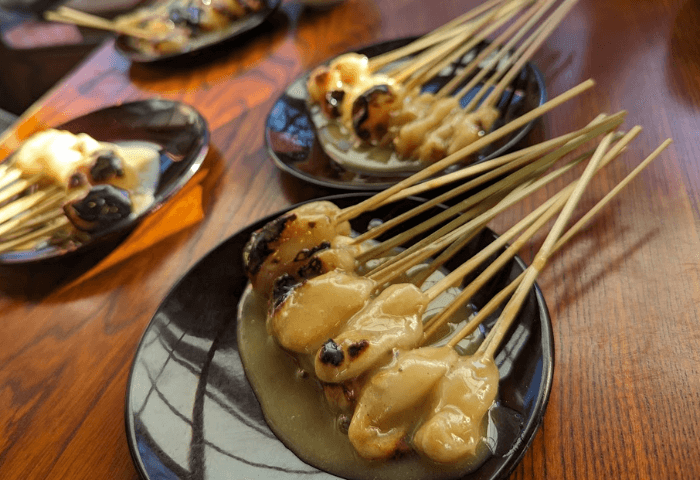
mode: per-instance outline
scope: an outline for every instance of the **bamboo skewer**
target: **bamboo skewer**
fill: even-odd
[[[391,76],[398,83],[403,83],[422,69],[430,69],[445,56],[451,56],[454,50],[458,48],[472,36],[474,32],[484,27],[490,20],[488,17],[481,20],[462,33],[451,39],[438,45],[419,55],[406,65],[402,66],[400,70]]]
[[[49,223],[40,229],[14,239],[8,241],[0,242],[0,253],[4,253],[18,246],[31,241],[45,237],[65,227],[70,223],[67,217],[63,216],[59,216],[54,223]]]
[[[472,236],[481,231],[486,225],[490,221],[503,211],[566,172],[589,156],[593,152],[587,152],[571,161],[565,166],[536,181],[529,184],[524,184],[517,188],[492,208],[481,209],[481,214],[471,219],[461,216],[444,226],[434,233],[400,253],[370,272],[372,278],[380,283],[389,281],[397,276],[398,272],[405,271],[408,267],[425,260],[441,248],[458,240],[454,237],[458,235]],[[467,271],[458,278],[461,278],[470,272]],[[608,162],[615,157],[611,157]]]
[[[504,13],[497,12],[493,15],[501,17],[494,21],[490,18],[485,19],[484,23],[492,22],[489,26],[481,25],[475,29],[478,33],[454,50],[452,54],[445,57],[415,77],[407,81],[405,85],[405,90],[409,91],[438,74],[443,69],[469,52],[490,35],[512,19],[524,6],[525,2],[519,1],[503,7]]]
[[[515,255],[555,214],[561,210],[571,194],[573,188],[566,188],[559,192],[536,210],[539,214],[536,218],[518,238],[515,242],[511,245],[481,274],[461,291],[459,295],[444,309],[437,315],[424,324],[424,339],[426,340],[433,336],[449,319],[454,312],[468,301],[502,268],[504,264],[511,260]],[[504,246],[506,242],[499,242],[500,238],[488,245],[496,247],[488,250],[492,254]],[[510,232],[521,224],[519,223],[506,233]],[[466,335],[470,334],[473,330],[468,329]],[[470,328],[475,325],[466,325]],[[509,235],[510,239],[515,236]],[[540,211],[544,207],[544,211]]]
[[[405,46],[384,54],[379,55],[369,60],[369,66],[371,71],[375,72],[387,65],[400,59],[434,45],[454,36],[456,32],[463,31],[471,26],[464,23],[499,5],[505,0],[490,0],[467,12],[409,44]]]
[[[560,197],[548,208],[546,214],[541,216],[528,230],[538,229],[561,208],[563,209],[540,251],[545,253],[538,255],[533,263],[536,267],[542,268],[554,244],[561,234],[565,225],[582,195],[586,187],[597,170],[613,138],[613,134],[611,133],[605,137],[596,150],[589,164],[573,189]],[[467,261],[434,285],[424,292],[431,301],[436,298],[449,288],[453,286],[485,259],[480,255],[473,261]],[[525,276],[516,293],[525,288],[529,289],[534,281],[533,274]],[[504,314],[505,318],[511,318],[505,313],[510,311],[507,305]],[[513,237],[515,233],[512,229],[506,235]],[[514,299],[519,298],[514,295],[509,304],[514,303]]]
[[[445,30],[448,30],[458,25],[466,22],[482,14],[491,9],[496,8],[501,4],[505,2],[505,4],[514,0],[490,0],[455,18],[444,25],[433,31],[433,33],[440,33]]]
[[[566,149],[550,152],[548,156],[541,158],[538,165],[527,170],[522,170],[514,176],[508,177],[464,200],[435,219],[429,228],[446,219],[493,197],[500,191],[508,190],[508,185],[515,185],[532,172],[552,163],[583,143],[602,133],[610,131],[621,123],[626,113],[623,111],[607,118],[599,116],[588,126],[580,130],[543,143],[543,147],[567,145]],[[485,182],[499,177],[513,169],[521,167],[543,154],[546,149],[535,146],[501,157],[511,162],[507,163],[494,159],[501,167],[493,170],[489,173],[457,187],[402,214],[376,227],[353,239],[352,244],[358,244],[376,237],[397,226],[416,215],[420,214],[458,194],[466,192]],[[374,252],[367,251],[366,256],[377,256]],[[392,196],[391,202],[399,198]],[[399,197],[404,198],[403,192]]]
[[[444,291],[462,281],[464,277],[472,272],[520,232],[524,228],[528,229],[518,238],[518,242],[524,238],[523,244],[560,210],[568,199],[571,192],[566,190],[562,195],[557,195],[544,204],[544,209],[540,208],[536,210],[502,235],[504,239],[500,238],[496,240],[433,286],[438,291]],[[430,328],[441,325],[436,321],[432,321],[438,317],[434,317],[423,327],[426,328],[424,335],[427,339],[436,329]],[[471,292],[470,298],[483,285],[473,282],[464,291]],[[452,301],[451,305],[456,303]]]
[[[62,206],[65,202],[70,202],[80,197],[84,192],[79,191],[71,193],[67,197],[61,188],[57,188],[53,192],[31,207],[31,209],[1,224],[0,225],[0,239],[7,240],[24,234],[31,230],[60,216],[65,215]]]
[[[503,69],[494,71],[490,78],[484,82],[474,96],[465,107],[465,111],[470,112],[475,110],[482,98],[490,92],[492,87],[502,78],[527,49],[536,39],[542,35],[548,23],[546,19],[532,34],[525,39],[522,43],[508,59]],[[455,95],[464,95],[468,92],[467,87],[472,88],[477,82],[482,80],[486,75],[492,71],[492,69],[487,71],[481,72],[472,80],[473,84],[466,85]],[[507,54],[508,50],[506,47],[499,53],[499,60]]]
[[[44,17],[46,20],[72,24],[80,26],[105,30],[137,38],[152,41],[160,40],[161,36],[143,29],[121,26],[110,20],[64,6],[60,6],[56,10],[44,12]]]
[[[47,214],[45,212],[32,212],[31,216],[28,215],[23,217],[15,218],[0,225],[0,237],[3,241],[12,239],[27,233],[40,225],[48,222],[65,214],[61,208],[55,208]],[[52,207],[56,207],[55,203]]]
[[[470,259],[474,263],[474,267],[466,271],[462,277],[463,278],[471,272],[510,240],[519,231],[525,228],[541,214],[539,207],[531,221],[528,215],[511,229],[516,228],[512,233],[509,231],[502,235],[494,242]],[[421,271],[416,280],[419,285],[423,282],[462,249],[478,234],[482,232],[482,229],[474,229],[469,235],[465,235],[462,239],[454,242],[432,262],[429,265],[425,270]],[[547,205],[549,201],[544,203]]]
[[[441,327],[442,322],[446,321],[453,312],[455,310],[465,303],[502,268],[505,264],[511,260],[524,244],[536,230],[529,233],[524,233],[519,240],[515,242],[490,265],[468,286],[461,292],[450,307],[450,310],[444,312],[439,316],[434,317],[426,327],[426,338],[433,334],[437,329]],[[616,145],[607,152],[601,161],[598,170],[602,168],[619,156],[626,147],[638,134],[642,129],[637,126],[632,129],[617,142]],[[578,183],[574,181],[561,190],[555,197],[568,196]]]
[[[0,208],[0,225],[6,222],[16,216],[25,212],[50,196],[58,189],[43,189],[18,199]]]
[[[545,152],[546,148],[539,149],[537,145],[526,149],[506,155],[500,159],[494,159],[492,165],[497,166],[493,170],[447,192],[423,203],[417,207],[394,218],[368,231],[354,239],[352,243],[359,243],[378,236],[409,218],[425,211],[458,195],[466,192],[489,181],[497,178],[514,169],[519,168],[540,156]],[[548,147],[553,145],[559,146],[572,141],[578,136],[576,143],[571,144],[568,150],[561,151],[560,158],[574,148],[602,133],[611,130],[621,123],[627,112],[622,111],[603,120],[602,117],[597,118],[585,128],[571,134],[565,135],[546,143]],[[405,189],[401,194],[391,197],[388,201],[395,201],[435,187],[445,185],[441,179],[448,176],[446,184],[466,174],[460,170],[451,174],[435,179],[433,184],[423,187],[424,184]],[[469,167],[464,169],[468,174]],[[473,166],[478,168],[482,164]]]
[[[481,106],[492,106],[496,104],[502,95],[504,91],[525,64],[534,54],[559,24],[565,17],[578,0],[565,0],[549,18],[546,22],[545,27],[540,34],[536,36],[532,43],[529,47],[515,63],[496,86],[482,102]]]
[[[481,231],[487,223],[504,210],[530,193],[531,184],[527,183],[518,187],[497,204],[489,208],[482,208],[481,205],[477,206],[478,214],[467,218],[459,217],[438,230],[438,231],[392,258],[371,272],[371,277],[380,283],[389,281],[397,276],[397,273],[403,271],[407,265],[412,265],[428,259],[432,254],[448,245],[452,245],[456,242],[465,243]],[[445,261],[448,259],[443,257],[440,261]],[[466,271],[462,277],[470,272]],[[449,252],[450,256],[454,251]]]
[[[556,253],[596,215],[630,182],[672,142],[669,138],[641,163],[592,208],[558,240],[552,252]],[[490,300],[477,314],[472,320],[453,336],[448,345],[452,347],[456,346],[463,338],[470,334],[487,318],[488,318],[505,299],[512,294],[525,276],[525,272],[522,272],[519,276]],[[487,344],[490,339],[486,339],[483,344]]]
[[[418,264],[426,260],[436,252],[444,248],[464,235],[468,236],[476,233],[468,223],[468,220],[482,215],[490,210],[494,205],[490,203],[484,203],[467,212],[460,217],[464,223],[455,222],[443,227],[447,233],[437,238],[432,238],[427,242],[419,242],[417,249],[411,251],[405,255],[400,254],[394,255],[391,259],[375,268],[367,274],[367,277],[373,279],[379,284],[383,284],[391,281],[413,266]]]
[[[520,231],[524,228],[526,228],[540,216],[541,216],[545,209],[541,206],[523,219],[493,242],[464,263],[461,272],[457,274],[458,278],[455,282],[461,282],[464,277],[469,274],[509,241]],[[421,284],[423,282],[470,242],[477,234],[481,233],[482,229],[472,229],[469,233],[454,241],[434,260],[423,270],[415,278],[416,284]],[[546,207],[555,200],[551,199],[544,203]]]
[[[455,96],[459,98],[469,91],[493,68],[497,67],[501,59],[507,54],[509,50],[534,24],[556,0],[540,0],[537,4],[533,5],[527,12],[518,19],[486,47],[464,70],[460,75],[453,78],[448,82],[435,94],[437,99],[449,94],[455,88],[489,57],[496,49],[501,48],[501,50],[489,61],[488,66],[484,68],[464,87]]]
[[[524,53],[536,39],[541,37],[548,24],[547,18],[539,27],[524,40],[521,44],[509,57],[502,69],[496,70],[483,84],[464,109],[468,112],[475,110],[483,97],[489,93],[491,89],[509,70],[513,65]],[[470,83],[466,85],[455,95],[464,95],[468,92],[468,88],[472,88],[488,74],[495,69],[491,69],[479,73]],[[509,42],[499,53],[497,57],[500,61],[509,51],[514,46],[516,42]],[[532,29],[532,24],[528,26]]]
[[[655,159],[672,143],[672,139],[667,139],[660,145],[643,161],[634,169],[619,183],[612,189],[592,208],[564,234],[560,237],[552,252],[558,251],[561,247],[565,243],[579,231],[608,203],[644,169]]]
[[[401,60],[416,53],[446,41],[469,30],[471,25],[460,25],[440,33],[428,34],[404,46],[373,57],[368,60],[368,67],[371,73],[375,73],[394,62]],[[396,67],[401,69],[401,66]]]
[[[19,169],[10,168],[10,170],[6,167],[0,180],[0,191],[8,185],[17,180],[21,177],[22,173]]]
[[[524,26],[503,46],[489,62],[487,66],[479,71],[474,77],[455,94],[456,98],[460,98],[468,93],[489,73],[499,67],[501,60],[505,58],[514,46],[534,25],[551,6],[557,0],[548,0],[540,9],[534,12],[532,17],[528,19]],[[470,101],[465,108],[467,112],[471,111],[478,100],[488,91],[491,86],[500,75],[500,71],[496,71],[491,84],[487,83],[482,86],[477,94],[476,101]],[[510,67],[519,57],[522,52],[515,51],[508,59],[503,67],[503,71]],[[444,86],[445,93],[446,93],[457,86],[459,82],[454,82],[454,79]],[[527,45],[537,37],[539,30],[536,30],[522,45]]]
[[[659,156],[662,152],[672,141],[667,139],[617,185],[564,234],[558,239],[552,250],[552,254],[557,252],[615,197],[618,193],[655,159]],[[481,316],[482,321],[489,315],[521,284],[526,275],[527,269],[488,303],[489,311],[483,315],[479,313],[477,317]],[[485,353],[494,354],[508,329],[503,324],[499,325],[501,318],[498,323],[481,346],[479,350]],[[449,343],[452,347],[465,335],[461,334],[466,328],[460,331]],[[474,321],[478,319],[475,316]]]
[[[516,182],[508,182],[501,188],[497,188],[484,190],[456,205],[445,210],[406,232],[369,249],[357,257],[361,262],[366,258],[374,258],[401,245],[408,239],[431,229],[453,217],[458,216],[448,223],[412,246],[395,256],[392,260],[377,267],[377,271],[391,267],[393,263],[397,262],[419,250],[429,245],[436,240],[469,222],[474,222],[474,218],[480,218],[494,207],[492,201],[500,202],[517,184]]]
[[[535,281],[539,273],[544,267],[549,258],[553,254],[555,246],[589,182],[594,174],[612,140],[612,135],[608,134],[602,141],[575,187],[532,263],[526,270],[522,280],[506,305],[493,331],[489,342],[482,344],[477,353],[491,359],[499,345],[516,316]]]
[[[461,222],[469,220],[471,228],[480,228],[501,212],[563,174],[585,158],[587,153],[574,159],[567,165],[551,173],[520,190],[508,196],[498,204],[498,207],[483,213],[472,219],[462,215],[446,225],[424,239],[395,256],[392,260],[376,268],[380,269],[390,268],[392,264],[396,262],[429,244],[434,240],[450,232],[459,226]],[[491,186],[440,213],[418,227],[426,230],[435,226],[462,211],[477,205],[497,192],[510,188],[533,176],[538,175],[539,171],[558,161],[562,156],[571,151],[592,137],[588,137],[569,144],[567,147],[551,153],[543,157],[536,162],[521,169]],[[386,251],[403,243],[399,236],[365,252],[358,257],[361,261],[365,256],[377,255],[377,250]]]
[[[595,128],[599,128],[603,125],[597,125],[596,121],[602,121],[607,117],[604,115],[599,115],[596,119],[587,126],[577,131],[566,134],[500,157],[468,166],[451,173],[443,175],[416,185],[406,188],[386,201],[388,203],[395,201],[455,182],[461,180],[495,169],[515,160],[522,156],[534,154],[536,156],[545,153],[548,149],[558,147],[579,136],[586,134]],[[612,121],[619,116],[625,116],[623,111],[609,117],[605,121]]]
[[[35,175],[24,179],[20,179],[11,184],[0,191],[0,204],[8,200],[14,196],[19,194],[37,183],[40,179],[40,175]]]

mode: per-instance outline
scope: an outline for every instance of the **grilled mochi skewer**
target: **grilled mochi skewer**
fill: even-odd
[[[366,241],[387,230],[381,227],[372,229],[357,238],[337,237],[335,243],[342,238],[343,242],[340,247],[331,247],[329,242],[304,250],[296,256],[292,266],[298,270],[289,269],[275,280],[270,311],[267,320],[268,331],[285,349],[300,353],[310,353],[316,351],[324,340],[334,335],[341,326],[366,303],[377,286],[392,281],[402,273],[457,240],[461,242],[477,233],[495,216],[516,202],[542,187],[567,171],[587,155],[583,155],[561,168],[516,193],[515,189],[557,161],[564,155],[599,133],[612,129],[621,121],[622,115],[618,115],[597,124],[597,128],[587,128],[585,133],[532,163],[522,162],[526,166],[446,211],[370,248],[362,247]],[[457,219],[427,238],[438,241],[420,245],[427,247],[397,266],[387,269],[394,262],[390,259],[369,272],[369,280],[353,274],[356,269],[371,260],[391,254],[392,249],[431,229],[459,214]],[[420,283],[459,248],[451,250],[415,277],[415,283]],[[490,255],[512,237],[510,231],[486,250],[483,255]],[[402,222],[424,212],[426,208],[422,204],[400,216]],[[526,160],[531,161],[544,153],[540,150],[534,150]],[[327,202],[326,207],[337,213],[337,207]],[[533,220],[526,218],[518,230]],[[397,222],[391,220],[384,225],[396,226]],[[312,318],[307,311],[315,312]],[[343,305],[343,299],[347,299],[347,305]],[[442,195],[438,200],[449,198]],[[489,176],[481,181],[491,180]]]
[[[437,324],[449,318],[496,274],[534,234],[539,229],[563,206],[565,201],[576,186],[575,181],[551,198],[528,216],[523,219],[480,252],[475,255],[450,275],[454,277],[448,277],[433,288],[440,289],[440,283],[448,285],[452,282],[451,278],[459,278],[471,272],[502,248],[521,231],[529,226],[527,231],[495,261],[457,296],[452,304],[435,317],[425,323],[427,328],[425,338],[431,338],[435,332],[435,320],[440,319]],[[635,127],[632,131],[623,138],[603,159],[601,167],[616,158],[626,146],[639,132],[639,127]],[[386,276],[386,272],[380,272],[379,276],[372,277],[379,283],[387,282],[391,278]],[[424,255],[419,258],[411,258],[412,262],[424,260],[428,255]],[[337,353],[342,350],[331,344],[332,351]],[[434,263],[441,263],[446,260],[439,256]],[[335,378],[345,381],[345,377],[341,374]],[[455,231],[455,238],[460,235]],[[420,274],[418,278],[426,278]],[[353,350],[358,351],[356,345]],[[324,379],[320,374],[319,378]],[[361,344],[366,342],[357,342]]]
[[[253,234],[245,249],[244,258],[247,271],[257,291],[266,295],[274,282],[280,279],[280,292],[286,293],[299,281],[339,268],[348,272],[356,269],[358,263],[363,264],[384,254],[407,240],[416,236],[457,215],[460,219],[425,239],[429,241],[440,237],[469,220],[481,216],[472,226],[475,231],[503,209],[561,174],[563,170],[539,184],[535,184],[489,214],[484,213],[495,203],[502,200],[505,195],[543,169],[547,168],[567,153],[597,135],[613,128],[623,120],[624,112],[593,122],[588,127],[544,143],[541,148],[534,146],[490,162],[497,168],[393,219],[353,239],[333,230],[343,212],[331,202],[317,202],[302,206],[274,220]],[[439,203],[516,169],[520,170],[428,220],[405,232],[370,248],[363,247],[364,243]],[[391,202],[413,191],[407,191],[390,197]],[[344,223],[342,233],[346,234],[350,227]],[[284,257],[293,259],[284,263]],[[355,210],[352,206],[344,212]],[[443,185],[439,181],[432,186]],[[470,167],[476,170],[483,167]]]
[[[424,292],[412,283],[402,283],[388,286],[375,297],[367,300],[364,306],[345,322],[340,322],[339,333],[323,343],[315,356],[314,367],[317,378],[322,382],[341,383],[356,378],[388,361],[394,349],[409,349],[417,346],[424,340],[423,317],[429,304],[449,289],[459,284],[463,279],[491,257],[519,232],[543,215],[548,219],[553,213],[551,204],[556,204],[555,200],[550,200],[480,252]],[[371,273],[367,276],[378,285],[385,285],[396,280],[417,263],[425,261],[431,254],[465,238],[472,238],[475,231],[481,230],[486,222],[480,222],[476,227],[466,224],[432,245],[428,245],[405,261]],[[447,256],[440,258],[433,263],[444,263],[457,250],[452,250]],[[428,277],[419,273],[417,283],[422,283]],[[429,271],[437,270],[437,265],[431,265]],[[487,212],[491,218],[495,213]]]
[[[402,198],[402,191],[438,173],[461,159],[463,154],[467,156],[592,87],[595,82],[588,80],[508,124],[492,132],[456,154],[448,157],[418,172],[406,179],[354,206],[341,210],[332,204],[302,206],[272,221],[253,234],[243,253],[245,270],[256,290],[264,295],[269,295],[275,279],[283,274],[298,270],[300,266],[290,266],[289,262],[293,261],[300,252],[304,251],[303,256],[309,256],[308,252],[324,242],[331,242],[339,236],[346,236],[349,232],[348,220],[386,203]],[[469,169],[464,172],[478,174],[483,172],[485,168],[496,168],[518,157],[517,153]],[[543,149],[552,147],[559,143],[550,141],[542,144]],[[431,181],[427,183],[431,188],[439,186],[440,182]],[[523,151],[530,154],[538,148],[531,147]],[[563,144],[569,137],[560,137]],[[310,216],[306,217],[306,210]]]
[[[443,68],[472,49],[488,35],[500,27],[525,5],[516,2],[501,7],[500,15],[490,15],[498,19],[492,25],[471,36],[464,33],[448,39],[408,63],[407,67],[389,77],[383,74],[371,74],[366,57],[350,54],[336,58],[324,71],[323,80],[329,83],[317,82],[312,74],[309,84],[310,97],[332,118],[340,116],[343,124],[363,141],[372,145],[383,145],[393,142],[393,148],[402,158],[417,158],[425,162],[434,162],[461,149],[477,140],[490,130],[500,115],[495,106],[526,62],[558,24],[573,5],[573,0],[566,0],[521,46],[504,64],[503,59],[511,47],[519,41],[547,11],[554,0],[537,2],[475,58],[451,81],[435,93],[420,92],[419,86],[434,77]],[[491,79],[503,78],[477,110],[473,101],[464,110],[459,106],[460,98],[473,89],[485,75],[500,63],[500,69]],[[362,74],[352,76],[358,79],[349,90],[341,88],[345,83],[331,79],[331,73],[340,68],[345,62],[364,65],[353,70]],[[453,90],[485,62],[486,66],[456,94]],[[503,48],[489,60],[497,47]],[[486,18],[477,26],[483,26]],[[478,93],[489,91],[488,87]],[[342,86],[334,90],[336,84]]]
[[[146,33],[146,35],[131,36],[130,40],[136,47],[146,52],[156,54],[183,52],[191,40],[200,35],[224,30],[237,20],[262,9],[265,4],[260,0],[171,0],[147,6],[116,18],[113,23],[115,28],[127,34],[133,31]],[[66,9],[59,9],[57,13],[66,15]]]
[[[394,116],[394,130],[393,147],[399,156],[406,158],[417,158],[425,162],[433,162],[453,153],[476,141],[493,127],[501,114],[496,107],[507,90],[528,61],[569,11],[576,1],[566,1],[506,60],[502,61],[516,41],[523,36],[544,13],[553,2],[539,3],[533,6],[528,13],[511,26],[519,29],[510,28],[495,40],[484,52],[492,53],[494,47],[501,45],[508,36],[514,35],[491,60],[479,55],[458,75],[435,93],[419,92],[414,87],[406,90],[414,93],[404,100],[405,108]],[[499,67],[490,81],[479,90],[476,101],[471,100],[465,108],[460,107],[460,100],[478,85],[479,81],[498,65]],[[451,91],[486,60],[487,65],[457,92]],[[478,104],[483,94],[490,91],[489,95],[482,103]],[[499,78],[498,84],[491,89],[494,81]],[[516,93],[511,91],[511,97]]]
[[[466,225],[428,246],[428,251],[410,265],[404,262],[400,267],[404,270],[392,269],[391,274],[384,274],[379,282],[370,275],[363,277],[354,272],[360,264],[355,260],[361,256],[363,265],[372,260],[385,261],[376,255],[350,255],[351,249],[330,249],[317,252],[297,272],[285,273],[275,281],[267,323],[268,331],[284,349],[299,353],[314,353],[330,337],[346,324],[349,318],[363,307],[380,285],[396,279],[406,270],[427,258],[431,252],[438,251],[463,234],[472,225]],[[433,227],[432,221],[428,220],[384,242],[403,243]],[[481,209],[502,199],[508,190],[504,188],[493,193],[493,197],[482,203]],[[361,243],[354,243],[355,251],[362,252]],[[472,217],[475,212],[469,211],[464,214]],[[376,252],[385,255],[382,248]],[[315,314],[309,316],[309,310]]]
[[[30,247],[72,224],[78,231],[93,233],[108,228],[131,215],[134,210],[141,211],[151,202],[144,195],[132,196],[133,192],[140,192],[141,174],[150,168],[156,156],[154,152],[133,148],[128,153],[115,145],[98,141],[85,134],[78,134],[52,129],[33,134],[3,163],[0,181],[0,252]]]
[[[450,45],[459,43],[470,37],[479,27],[492,20],[498,12],[498,4],[503,2],[489,2],[474,9],[453,22],[405,46],[369,60],[365,55],[351,53],[342,55],[331,61],[329,65],[322,65],[313,70],[309,76],[307,87],[310,101],[319,105],[323,112],[330,118],[342,117],[345,124],[350,126],[352,105],[360,93],[379,87],[376,92],[394,96],[396,83],[390,76],[376,73],[378,70],[393,62],[426,49],[437,47],[433,54],[450,51]],[[431,58],[423,54],[410,65],[404,65],[403,71],[420,69]],[[475,18],[479,18],[470,24],[464,23]]]
[[[437,347],[426,346],[410,350],[395,350],[390,363],[371,373],[361,389],[348,431],[350,441],[361,456],[371,459],[388,458],[411,448],[436,462],[449,464],[479,461],[486,446],[484,442],[488,411],[498,394],[499,375],[494,356],[533,285],[537,275],[552,254],[574,235],[669,144],[668,139],[563,235],[560,236],[586,184],[596,169],[595,163],[601,161],[607,145],[604,141],[569,199],[531,266],[507,287],[493,298],[465,328],[458,332],[445,346]],[[483,321],[511,294],[513,294],[492,331],[473,356],[460,356],[452,349],[471,331],[470,327]]]
[[[428,303],[473,271],[502,248],[522,230],[537,221],[540,227],[557,211],[552,205],[562,208],[566,195],[571,193],[571,186],[552,198],[424,294],[414,284],[420,285],[429,277],[421,272],[412,278],[413,284],[391,285],[373,298],[375,291],[382,286],[395,281],[409,269],[426,260],[433,254],[480,231],[487,222],[506,207],[523,198],[563,173],[584,158],[578,158],[569,166],[562,168],[507,200],[506,204],[489,209],[473,225],[468,223],[440,236],[439,240],[426,246],[403,262],[390,268],[377,268],[364,277],[346,271],[334,270],[298,284],[290,278],[284,276],[278,284],[267,320],[268,331],[284,349],[299,353],[308,354],[318,350],[315,360],[315,372],[321,381],[339,383],[347,381],[374,367],[384,354],[395,348],[410,348],[422,341],[422,316]],[[426,271],[432,272],[451,257],[457,250],[448,248],[448,254],[437,258]],[[412,231],[409,236],[399,235],[404,240],[411,239]]]
[[[622,115],[618,115],[615,122],[604,122],[584,135],[497,183],[470,198],[470,205],[479,204],[471,209],[464,208],[461,216],[428,238],[436,238],[434,242],[423,245],[416,251],[398,263],[391,258],[368,272],[366,279],[352,272],[360,265],[387,253],[386,244],[393,248],[436,226],[434,219],[448,220],[449,216],[438,215],[357,255],[350,253],[352,248],[329,249],[314,253],[296,274],[284,274],[276,280],[267,320],[267,330],[283,348],[296,353],[308,354],[316,352],[327,339],[332,337],[347,326],[349,319],[368,303],[379,286],[396,281],[405,271],[426,260],[432,255],[449,246],[446,251],[421,272],[412,276],[411,281],[418,286],[422,283],[492,219],[507,208],[559,177],[592,153],[588,152],[519,191],[513,191],[528,179],[592,137],[617,125]],[[499,250],[519,232],[537,219],[558,197],[554,197],[543,205],[462,266],[453,278],[460,278],[467,275]],[[425,211],[421,206],[407,213],[404,219]],[[356,251],[361,251],[359,243],[365,240],[361,236],[353,240]]]
[[[510,19],[524,3],[520,1],[513,1],[503,7],[495,8],[482,14],[478,19],[469,24],[458,25],[420,39],[406,46],[384,55],[380,58],[370,60],[366,56],[353,53],[342,55],[331,61],[329,65],[317,67],[310,75],[307,86],[310,101],[318,105],[327,117],[339,119],[350,130],[355,132],[359,138],[373,144],[381,143],[387,134],[391,113],[401,106],[405,90],[401,83],[416,72],[430,67],[446,55],[455,56],[450,52],[472,38],[472,47]],[[391,57],[392,61],[416,52],[417,47],[429,49],[390,74],[377,73],[378,68],[385,66],[387,57]],[[493,22],[485,31],[480,29]]]

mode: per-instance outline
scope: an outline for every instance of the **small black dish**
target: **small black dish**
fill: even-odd
[[[113,248],[115,239],[122,238],[135,227],[150,213],[158,209],[173,195],[190,180],[202,164],[209,147],[209,131],[206,121],[196,109],[183,103],[159,99],[148,99],[104,108],[71,120],[54,128],[75,133],[85,133],[98,140],[115,144],[141,142],[156,146],[160,153],[158,178],[153,203],[139,215],[129,217],[104,230],[92,235],[84,242],[67,246],[43,246],[33,249],[0,254],[0,267],[32,264],[64,258],[96,248],[107,247]]]
[[[186,49],[182,51],[157,54],[142,51],[132,45],[129,41],[129,37],[124,35],[118,35],[115,42],[115,49],[135,63],[149,63],[165,61],[184,56],[195,54],[214,46],[237,39],[259,26],[275,12],[281,3],[281,0],[262,0],[263,8],[231,23],[227,28],[195,36],[188,44]]]
[[[333,189],[375,191],[382,190],[404,179],[409,174],[365,174],[347,169],[332,159],[319,142],[317,130],[309,108],[306,86],[308,72],[290,84],[290,85],[274,104],[266,120],[265,137],[268,152],[278,168],[296,177],[313,184]],[[547,98],[544,76],[534,65],[528,62],[514,82],[514,89],[504,94],[498,106],[501,116],[494,125],[495,129],[545,103]],[[497,157],[516,146],[533,127],[535,119],[517,130],[488,146],[478,153],[475,163]],[[399,48],[413,41],[417,37],[411,37],[379,43],[355,51],[371,57]],[[443,72],[424,87],[425,91],[435,91],[450,80],[464,66],[460,61],[452,64],[448,73]],[[462,99],[463,106],[473,97],[482,85],[478,85]],[[483,42],[475,48],[473,53],[477,54],[487,46],[488,42]],[[521,91],[523,95],[513,95],[515,90]]]
[[[240,231],[211,251],[180,279],[160,305],[145,331],[135,354],[126,390],[125,415],[127,439],[133,461],[141,477],[147,480],[260,478],[275,479],[328,479],[337,477],[306,464],[276,438],[268,427],[254,392],[249,383],[240,357],[237,336],[237,314],[238,302],[248,282],[243,270],[241,253],[252,232],[281,214],[277,213],[260,220]],[[503,411],[511,412],[507,430],[495,453],[463,480],[486,480],[505,479],[523,457],[542,421],[552,384],[554,353],[551,323],[541,291],[535,286],[496,359],[501,375],[499,401]],[[388,219],[424,201],[410,198],[357,217],[352,223],[356,230],[363,231],[372,219]],[[473,301],[478,307],[525,269],[524,263],[516,258]],[[490,231],[484,231],[447,268],[453,268],[497,237]],[[359,193],[324,198],[343,208],[355,204],[369,195]],[[493,325],[495,317],[487,321],[487,328]]]

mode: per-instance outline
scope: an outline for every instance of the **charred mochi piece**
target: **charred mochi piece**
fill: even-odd
[[[284,274],[275,280],[272,295],[272,306],[273,312],[280,307],[293,291],[301,282],[289,274]]]
[[[114,151],[108,150],[97,152],[93,162],[89,169],[89,176],[91,183],[95,184],[107,182],[116,178],[120,178],[124,177],[124,165],[122,160]]]
[[[341,115],[341,108],[346,92],[343,90],[333,90],[326,93],[325,97],[325,101],[322,105],[323,111],[331,118],[339,118]]]
[[[174,24],[186,26],[190,28],[196,29],[200,26],[202,13],[201,9],[193,6],[184,7],[178,6],[176,7],[172,7],[169,11],[169,18]]]
[[[129,216],[132,211],[132,205],[127,192],[111,185],[99,185],[92,188],[85,197],[64,205],[64,211],[67,217],[77,229],[92,233],[108,228]]]
[[[380,144],[388,132],[391,119],[391,113],[394,109],[395,104],[397,97],[390,85],[383,84],[373,86],[355,99],[352,106],[352,125],[357,136],[364,141],[374,145]]]
[[[269,245],[279,239],[287,224],[296,219],[296,215],[292,213],[281,216],[270,222],[263,227],[252,234],[250,239],[245,246],[243,251],[244,267],[249,277],[253,277],[260,269],[265,259],[275,251]]]

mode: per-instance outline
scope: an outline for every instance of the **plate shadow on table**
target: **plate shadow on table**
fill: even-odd
[[[601,265],[595,272],[583,274],[583,270],[587,268],[585,264],[587,260],[598,258],[602,256],[601,252],[609,248],[615,243],[614,238],[610,237],[608,242],[598,242],[599,239],[577,255],[581,261],[567,263],[566,270],[568,278],[585,278],[586,280],[578,283],[575,288],[566,289],[563,293],[558,302],[550,302],[551,315],[556,325],[556,318],[563,316],[569,307],[576,302],[577,298],[585,297],[590,290],[601,283],[605,277],[619,271],[628,259],[656,239],[661,232],[660,228],[656,227],[642,235],[632,244],[626,247],[624,251],[614,256],[609,256],[610,260]],[[550,280],[538,279],[540,287],[544,292],[552,291],[553,287],[549,282],[558,282],[559,279],[554,278]],[[574,248],[575,238],[550,260],[558,263],[558,258],[567,255],[567,250]],[[615,235],[623,235],[627,227],[619,228]],[[610,211],[608,215],[615,216],[614,212]],[[593,221],[602,221],[601,218]]]
[[[280,177],[280,187],[285,198],[292,204],[303,202],[316,198],[340,193],[344,193],[339,190],[335,190],[311,184],[300,179],[284,171],[278,170]]]
[[[98,264],[123,242],[129,235],[130,231],[122,234],[110,241],[103,243],[92,248],[71,254],[28,264],[0,265],[0,293],[14,297],[22,297],[32,300],[39,300],[61,287],[70,283]]]
[[[371,0],[347,0],[325,8],[320,8],[303,5],[298,2],[283,5],[283,8],[287,8],[291,18],[293,18],[299,34],[297,40],[308,43],[309,40],[318,40],[318,28],[319,22],[334,25],[338,21],[338,25],[342,30],[342,35],[335,34],[334,38],[326,39],[330,43],[307,45],[312,52],[316,60],[307,57],[312,63],[306,66],[311,68],[329,56],[333,56],[346,51],[364,47],[378,40],[382,35],[382,14],[375,2]],[[358,18],[358,12],[361,12],[362,21],[347,21],[346,18]],[[304,39],[308,29],[310,36],[308,40]]]

